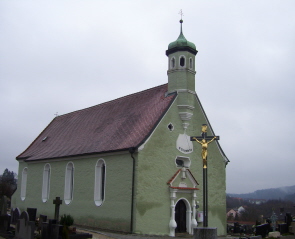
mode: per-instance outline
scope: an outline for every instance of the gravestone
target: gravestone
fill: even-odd
[[[237,222],[235,222],[234,225],[234,231],[232,232],[236,233],[240,233],[241,229],[240,228],[240,224]]]
[[[286,213],[285,220],[285,224],[286,222],[288,229],[291,224],[293,220],[292,215],[291,217],[291,213]],[[289,233],[289,230],[288,231]]]
[[[21,213],[20,218],[17,223],[16,226],[15,235],[15,239],[33,239],[34,237],[35,226],[35,222],[29,221],[29,216],[27,212],[25,211]]]
[[[48,221],[47,220],[47,216],[45,215],[40,214],[38,224],[38,230],[39,232],[42,228],[43,221],[44,222]]]
[[[284,234],[288,232],[288,227],[286,223],[281,223],[283,224],[278,224],[278,231],[282,234]]]
[[[58,221],[59,219],[59,210],[61,203],[62,205],[62,199],[61,201],[60,197],[55,197],[57,198],[53,200],[53,204],[55,204],[55,214],[54,219]]]
[[[0,215],[0,232],[5,232],[9,231],[10,228],[11,216],[8,214],[4,215]]]
[[[27,212],[29,216],[29,221],[34,221],[35,222],[36,221],[37,209],[38,208],[27,208]]]
[[[270,224],[264,224],[256,226],[256,235],[261,235],[262,237],[266,237],[270,231]]]
[[[11,216],[11,224],[16,225],[20,217],[21,212],[20,212],[19,208],[15,208],[15,210],[14,208],[11,214],[12,218]]]
[[[7,213],[7,198],[4,194],[4,197],[3,195],[0,201],[0,215],[6,215]]]

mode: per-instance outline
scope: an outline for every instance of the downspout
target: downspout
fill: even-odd
[[[134,193],[135,195],[134,191],[135,177],[135,159],[133,155],[136,151],[137,149],[135,147],[131,147],[130,149],[129,147],[129,153],[130,153],[133,160],[132,178],[132,187],[131,204],[131,219],[130,228],[130,232],[133,233],[133,224],[134,218],[133,214],[134,210]]]

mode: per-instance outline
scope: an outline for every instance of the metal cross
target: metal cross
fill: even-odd
[[[203,169],[203,208],[204,218],[203,225],[204,227],[208,227],[208,184],[207,157],[208,144],[215,140],[219,140],[219,136],[207,136],[207,125],[203,123],[202,127],[202,131],[201,136],[194,136],[190,137],[191,142],[192,141],[196,141],[202,145],[202,149]],[[211,141],[206,141],[209,140]]]
[[[179,14],[181,15],[181,19],[182,21],[182,16],[184,16],[183,11],[182,13],[182,8],[179,12]]]

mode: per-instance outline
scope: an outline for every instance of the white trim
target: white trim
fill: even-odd
[[[179,109],[186,109],[193,110],[195,107],[191,105],[177,105]]]
[[[191,164],[191,161],[189,157],[181,156],[176,156],[175,161],[176,167],[178,168],[182,168],[182,166],[178,166],[176,162],[177,158],[179,160],[182,160],[184,162],[184,166],[185,168],[189,168]],[[174,180],[170,183],[172,184]]]
[[[172,56],[169,60],[169,69],[175,69],[176,65],[176,60],[175,56]],[[173,61],[172,63],[173,60],[174,58],[174,67],[173,65]]]
[[[189,69],[193,70],[194,66],[193,68],[194,65],[194,62],[192,57],[189,57]]]
[[[48,201],[49,197],[50,189],[50,183],[51,171],[51,167],[49,163],[46,163],[44,167],[43,174],[42,192],[42,200],[44,203]]]

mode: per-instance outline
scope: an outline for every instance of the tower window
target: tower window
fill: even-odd
[[[175,60],[174,56],[171,60],[171,65],[170,66],[172,70],[175,66]]]
[[[189,60],[189,68],[192,69],[193,67],[193,59],[191,57]]]
[[[185,66],[185,59],[182,55],[180,58],[180,66],[183,67]]]

